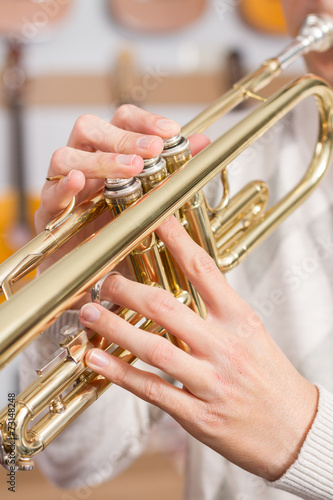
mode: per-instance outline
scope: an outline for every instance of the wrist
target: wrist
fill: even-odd
[[[264,478],[269,481],[276,481],[284,475],[297,459],[317,414],[319,394],[317,387],[312,384],[303,378],[302,390],[297,391],[289,408],[288,416],[286,416],[282,434],[283,444],[281,448],[281,452],[271,457],[275,460],[270,465]]]
[[[333,394],[320,386],[318,386],[320,394],[317,414],[297,459],[282,477],[278,480],[272,483],[267,483],[270,487],[281,489],[305,498],[316,498],[320,499],[332,497],[333,485],[333,467],[332,460],[329,458],[333,456],[333,430],[332,426],[333,418]]]

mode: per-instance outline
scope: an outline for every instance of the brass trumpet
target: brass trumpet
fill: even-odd
[[[155,286],[162,286],[204,317],[205,311],[201,298],[182,274],[171,256],[153,232],[163,220],[176,213],[192,237],[211,255],[222,272],[227,272],[240,262],[315,189],[328,167],[332,152],[332,125],[333,91],[324,81],[311,75],[296,80],[266,100],[257,93],[299,56],[312,50],[324,51],[333,46],[333,21],[323,16],[309,15],[297,38],[278,56],[264,62],[258,70],[238,82],[222,97],[182,129],[182,135],[167,141],[162,157],[147,161],[145,170],[138,179],[107,181],[105,189],[77,207],[73,204],[56,220],[49,224],[42,233],[0,266],[0,286],[8,300],[0,308],[1,325],[0,340],[0,365],[6,364],[108,272],[126,257],[136,280]],[[95,333],[68,327],[65,332],[61,352],[41,370],[36,381],[16,398],[14,431],[6,407],[0,414],[0,460],[9,469],[14,447],[15,465],[17,469],[29,470],[33,467],[32,457],[43,449],[68,425],[112,384],[86,368],[84,362],[85,353],[93,347],[102,347],[132,364],[136,357],[120,347],[109,345]],[[307,96],[315,96],[320,124],[317,143],[312,161],[301,182],[267,212],[268,190],[264,182],[252,182],[233,198],[229,198],[227,165]],[[12,294],[12,285],[104,211],[109,206],[114,217],[110,223],[18,292]],[[205,130],[211,123],[243,101],[252,98],[263,102],[261,106],[191,160],[186,136]],[[201,189],[221,171],[224,194],[220,204],[215,209],[208,206]],[[133,324],[157,334],[167,334],[160,326],[132,311],[122,308],[117,312]],[[48,405],[50,410],[32,428],[27,427]],[[73,384],[73,389],[63,398],[61,394]],[[170,335],[170,339],[182,348],[187,348]]]

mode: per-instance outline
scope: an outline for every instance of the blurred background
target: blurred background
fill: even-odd
[[[76,118],[84,113],[93,113],[109,121],[117,105],[129,102],[174,119],[183,124],[220,95],[245,73],[259,65],[263,59],[277,54],[287,42],[279,0],[55,0],[43,1],[21,0],[0,0],[0,262],[33,236],[32,221],[52,153],[58,148],[65,145]],[[68,495],[50,486],[38,471],[18,475],[16,499],[23,497],[46,498],[128,498],[132,489],[138,499],[182,497],[182,465],[183,445],[182,433],[167,418],[153,434],[147,454],[128,471],[113,482],[85,493]],[[0,395],[1,408],[6,404],[9,391],[18,394],[17,379],[18,359],[4,370]],[[10,498],[5,482],[5,471],[1,470],[0,478],[1,498]],[[213,139],[229,118],[208,132]],[[292,71],[297,74],[303,70],[300,62]]]

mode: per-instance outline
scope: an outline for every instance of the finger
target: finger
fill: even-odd
[[[210,144],[210,142],[209,138],[202,134],[195,134],[189,137],[189,138],[191,153],[193,157]]]
[[[96,116],[92,115],[83,115],[76,121],[68,142],[68,146],[77,149],[88,151],[93,151],[100,150],[106,152],[114,152],[120,154],[136,154],[146,158],[154,157],[159,155],[163,149],[163,139],[154,135],[143,135],[139,133],[123,130]]]
[[[85,178],[82,172],[73,170],[67,174],[67,176],[62,179],[53,182],[47,181],[44,186],[41,195],[41,203],[35,214],[36,231],[39,232],[44,229],[45,225],[49,222],[68,206],[71,201],[85,186]]]
[[[144,362],[161,370],[187,387],[189,391],[201,396],[203,396],[210,391],[211,384],[208,378],[209,369],[204,372],[198,381],[196,375],[198,373],[200,361],[194,358],[172,344],[164,338],[137,328],[127,322],[123,319],[99,305],[89,303],[82,307],[80,313],[80,319],[84,324],[112,342],[126,349]]]
[[[224,319],[232,323],[234,322],[234,315],[239,313],[240,307],[249,308],[229,285],[211,257],[198,245],[193,241],[184,228],[174,217],[171,217],[160,226],[156,232],[175,258],[186,276],[196,289],[204,301],[209,311],[215,315],[223,315]]]
[[[101,293],[103,299],[138,312],[153,321],[162,326],[169,332],[182,340],[191,347],[192,351],[196,352],[203,349],[207,341],[208,333],[208,328],[204,320],[188,307],[184,305],[170,293],[163,289],[152,287],[127,279],[120,275],[109,275],[103,283]]]
[[[116,112],[111,121],[112,124],[119,128],[131,131],[139,132],[143,134],[157,135],[163,138],[169,138],[177,135],[180,131],[180,125],[174,121],[165,118],[159,115],[154,114],[130,104],[126,104],[119,107]]]
[[[127,364],[121,360],[100,350],[94,349],[87,353],[86,358],[87,365],[94,371],[100,374],[109,380],[129,391],[140,398],[157,406],[167,412],[177,420],[182,421],[191,420],[193,413],[192,407],[194,403],[198,401],[194,396],[172,385],[156,375],[139,369]]]
[[[138,174],[142,171],[144,165],[142,157],[137,155],[131,155],[111,153],[107,153],[98,151],[93,153],[67,147],[56,150],[51,159],[48,176],[61,175],[66,175],[74,169],[79,170],[84,173],[86,178],[97,178],[101,179],[110,178],[123,178],[132,177]]]

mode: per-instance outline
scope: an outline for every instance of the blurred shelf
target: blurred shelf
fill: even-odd
[[[146,454],[141,457],[127,470],[114,479],[95,488],[85,488],[84,497],[93,500],[127,500],[131,497],[135,500],[171,500],[182,500],[183,480],[169,459],[159,454]],[[83,491],[69,490],[60,489],[52,485],[43,475],[37,467],[31,472],[23,472],[16,474],[16,489],[15,493],[8,491],[6,483],[7,479],[5,470],[0,466],[0,496],[2,500],[8,500],[14,498],[18,500],[24,500],[32,498],[36,500],[59,500],[83,498]]]
[[[130,95],[122,95],[121,100],[114,90],[117,86],[118,82],[108,74],[82,74],[46,75],[33,79],[29,79],[26,90],[25,101],[26,105],[38,107],[47,106],[60,106],[119,104],[123,102],[132,102],[138,104],[190,104],[211,102],[216,99],[227,90],[226,78],[222,74],[200,73],[179,75],[147,74],[139,76],[139,82],[131,88]],[[277,78],[272,86],[273,90],[291,80],[294,75],[288,75]],[[5,106],[4,98],[0,93],[0,106]]]

